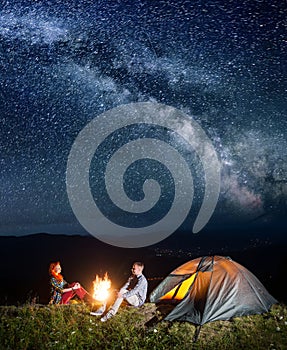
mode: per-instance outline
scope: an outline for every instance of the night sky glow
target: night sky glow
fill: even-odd
[[[217,152],[221,167],[221,187],[218,205],[208,225],[214,227],[249,223],[282,222],[286,227],[287,199],[287,7],[286,1],[245,0],[238,2],[220,0],[200,1],[162,0],[116,1],[61,0],[9,1],[3,0],[0,6],[0,161],[1,168],[0,207],[0,235],[19,235],[40,232],[78,234],[86,233],[73,214],[66,191],[66,170],[69,153],[78,133],[98,115],[115,107],[134,102],[156,102],[174,107],[191,116],[205,131]],[[168,136],[170,143],[177,143],[183,154],[189,152],[184,143],[173,134]],[[185,230],[192,230],[191,213],[181,227]],[[132,193],[135,179],[131,176],[126,185],[136,199],[137,193]],[[130,130],[118,137],[133,137],[139,130]],[[163,184],[169,181],[168,175],[163,175]],[[194,169],[199,178],[202,169]],[[91,173],[91,182],[97,174]]]

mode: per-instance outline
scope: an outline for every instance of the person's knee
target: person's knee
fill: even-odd
[[[140,302],[138,297],[136,296],[131,296],[133,297],[126,298],[126,300],[130,305],[135,307],[139,306]]]

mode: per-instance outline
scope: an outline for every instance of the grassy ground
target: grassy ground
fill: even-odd
[[[198,340],[195,344],[192,339],[196,328],[187,322],[174,322],[170,324],[161,320],[164,315],[152,304],[146,303],[142,309],[135,309],[130,307],[122,308],[115,317],[103,323],[96,317],[90,316],[91,307],[85,304],[80,304],[65,306],[26,305],[22,306],[0,306],[0,349],[15,350],[27,349],[31,350],[52,349],[141,349],[165,349],[203,349],[230,350],[234,349],[282,350],[287,349],[287,308],[283,305],[274,305],[268,314],[236,318],[231,321],[219,321],[207,324],[202,327]]]

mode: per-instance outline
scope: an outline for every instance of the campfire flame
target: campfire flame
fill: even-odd
[[[97,275],[96,274],[96,278],[93,282],[94,291],[93,294],[93,298],[98,301],[106,301],[109,296],[109,290],[111,286],[111,281],[108,277],[107,271],[104,276],[104,278],[102,278]]]

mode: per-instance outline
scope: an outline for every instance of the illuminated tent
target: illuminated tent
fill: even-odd
[[[156,303],[164,302],[173,303],[176,305],[170,313],[165,318],[165,320],[172,321],[176,320],[187,321],[200,326],[208,322],[219,320],[227,320],[237,316],[263,313],[268,311],[273,304],[277,302],[267,291],[258,279],[248,270],[228,257],[214,256],[209,256],[192,260],[184,264],[173,271],[166,277],[150,295],[150,301]]]

